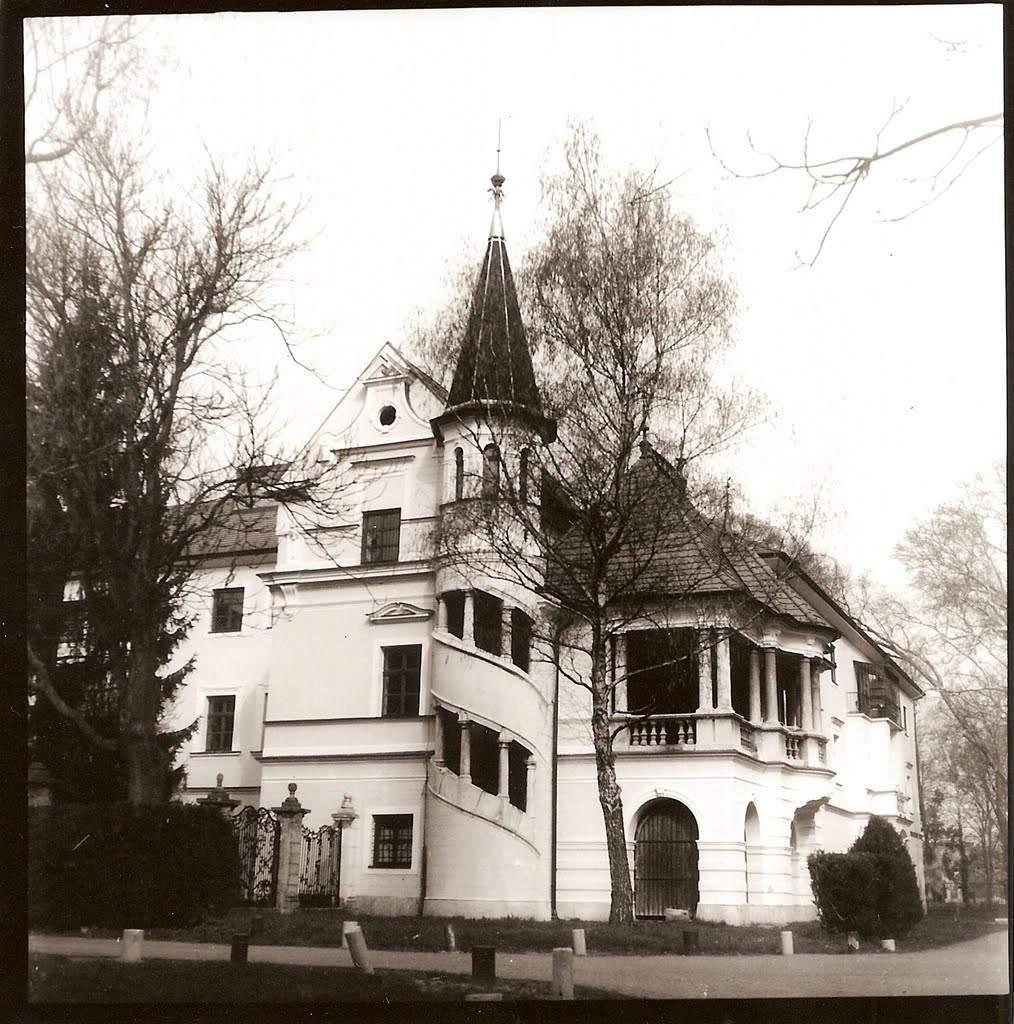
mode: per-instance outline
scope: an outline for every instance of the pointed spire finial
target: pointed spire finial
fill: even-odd
[[[505,181],[505,177],[500,172],[501,131],[502,121],[498,120],[498,139],[496,172],[490,179],[493,186],[490,190],[493,194],[494,202],[494,210],[489,237],[502,239],[504,235],[500,215],[500,205],[503,198],[502,186]]]

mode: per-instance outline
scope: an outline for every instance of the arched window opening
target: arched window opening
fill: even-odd
[[[482,498],[494,498],[499,495],[500,487],[500,457],[497,445],[489,444],[484,448],[483,455]]]
[[[455,467],[454,488],[454,500],[457,501],[463,499],[464,475],[464,459],[462,447],[457,447],[454,452]]]

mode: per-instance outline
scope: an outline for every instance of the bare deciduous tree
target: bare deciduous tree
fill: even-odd
[[[187,733],[160,734],[161,710],[190,667],[167,673],[166,666],[191,625],[183,602],[201,556],[235,548],[246,508],[261,496],[283,501],[296,490],[303,499],[309,483],[288,480],[284,486],[267,445],[264,415],[269,387],[260,392],[242,379],[233,346],[241,345],[243,328],[272,315],[271,278],[294,248],[289,236],[295,211],[273,194],[268,171],[252,167],[234,178],[215,166],[184,201],[149,174],[136,140],[103,123],[76,138],[72,154],[39,167],[31,196],[27,254],[28,324],[29,685],[38,702],[74,725],[91,746],[116,759],[126,779],[125,796],[136,805],[164,800],[172,750]],[[57,669],[66,582],[76,580],[85,611],[84,649],[93,671],[85,689],[102,691],[101,714]]]
[[[993,840],[983,836],[984,848],[999,842],[1005,864],[1008,850],[1007,683],[1006,467],[998,463],[989,476],[979,476],[964,486],[957,498],[938,507],[928,518],[907,533],[896,553],[909,575],[912,597],[906,600],[865,589],[863,615],[879,642],[938,694],[941,703],[934,733],[945,738],[951,765],[963,763],[969,771],[956,775],[947,768],[955,798],[969,807],[980,805],[979,822],[986,830],[993,829]],[[925,737],[922,757],[932,765],[934,755],[924,750],[932,735]]]
[[[483,500],[445,507],[441,539],[442,554],[477,574],[543,597],[548,611],[534,638],[541,655],[587,700],[611,880],[611,921],[631,921],[633,904],[621,793],[616,776],[613,742],[623,727],[614,718],[613,693],[626,679],[611,670],[613,641],[633,622],[656,621],[664,631],[668,603],[693,600],[714,586],[717,575],[736,572],[735,532],[728,530],[728,506],[721,489],[688,491],[685,467],[733,442],[756,412],[751,395],[724,391],[712,376],[717,356],[729,343],[736,295],[720,268],[716,240],[673,211],[667,194],[650,175],[609,176],[601,167],[596,139],[579,125],[566,149],[566,170],[544,184],[549,214],[545,239],[528,258],[525,270],[527,324],[548,408],[559,417],[558,438],[551,444],[533,443],[524,427],[491,415],[474,438],[478,447],[494,436],[504,462],[491,479],[474,480],[465,492]],[[676,648],[658,656],[670,666],[697,653]],[[524,462],[516,461],[522,445],[528,446]],[[446,351],[433,364],[448,363]]]

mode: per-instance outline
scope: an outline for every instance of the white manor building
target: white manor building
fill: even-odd
[[[436,555],[435,538],[440,519],[482,494],[492,427],[519,440],[516,450],[498,452],[501,471],[525,479],[523,444],[551,444],[556,426],[543,413],[500,226],[500,175],[493,179],[497,208],[450,394],[388,344],[374,356],[306,448],[345,482],[342,515],[322,519],[265,503],[243,512],[243,529],[203,564],[198,618],[183,656],[197,655],[196,667],[171,713],[176,727],[199,718],[199,728],[184,751],[187,800],[206,796],[220,774],[230,795],[249,805],[278,806],[294,781],[310,827],[327,824],[344,803],[358,815],[344,835],[339,893],[362,913],[606,919],[610,904],[609,870],[585,696],[531,640],[552,610],[539,598]],[[905,838],[923,881],[914,706],[922,691],[815,582],[776,553],[752,553],[715,574],[707,591],[673,598],[660,609],[669,639],[687,646],[680,668],[656,667],[659,617],[627,625],[614,644],[615,699],[616,761],[638,917],[661,917],[667,908],[687,908],[703,921],[779,923],[815,916],[805,859],[812,850],[845,850],[874,813],[889,819]],[[675,471],[647,446],[633,471],[660,481]]]

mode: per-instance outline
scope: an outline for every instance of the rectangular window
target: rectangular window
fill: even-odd
[[[512,662],[523,671],[528,672],[530,668],[530,652],[532,636],[532,620],[522,611],[514,608],[511,613],[511,654]]]
[[[206,751],[211,752],[232,751],[235,713],[235,695],[208,697],[208,723],[207,730]]]
[[[372,564],[397,562],[399,557],[400,523],[401,509],[365,512],[363,518],[362,564]]]
[[[384,690],[382,715],[387,716],[413,716],[419,713],[421,658],[421,645],[408,645],[383,648],[384,658]]]
[[[412,859],[413,817],[412,814],[374,815],[373,868],[410,868]]]
[[[213,603],[211,631],[215,633],[234,632],[240,632],[242,628],[244,599],[244,587],[216,589],[213,593]]]
[[[502,654],[502,629],[503,601],[481,591],[475,591],[473,595],[474,601],[474,641],[476,647],[495,655]]]

